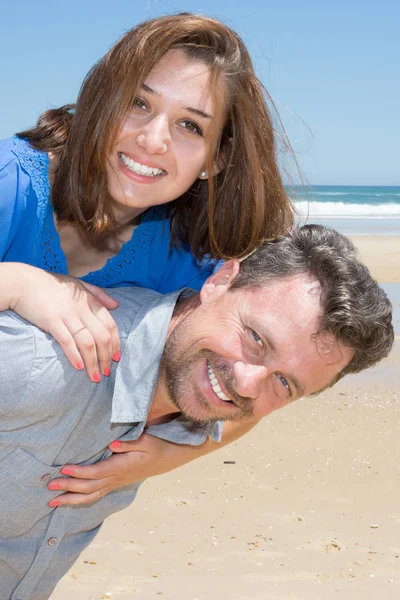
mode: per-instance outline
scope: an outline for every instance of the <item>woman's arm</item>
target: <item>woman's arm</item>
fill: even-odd
[[[52,335],[60,345],[73,367],[80,369],[85,367],[91,380],[98,383],[101,374],[108,375],[112,357],[117,360],[120,347],[116,325],[108,310],[116,308],[119,304],[99,288],[82,282],[72,277],[51,274],[33,266],[20,263],[1,262],[0,267],[0,311],[11,309],[26,320]]]
[[[200,446],[182,445],[169,442],[148,434],[143,434],[137,441],[127,442],[114,441],[109,447],[114,453],[110,458],[90,466],[68,465],[61,469],[61,473],[70,477],[58,478],[51,481],[48,485],[49,490],[58,490],[66,492],[50,502],[50,506],[90,503],[104,496],[115,489],[125,486],[148,477],[165,473],[222,447],[234,441],[252,429],[258,421],[250,421],[243,422],[228,422],[224,424],[221,443],[216,442],[209,438]]]

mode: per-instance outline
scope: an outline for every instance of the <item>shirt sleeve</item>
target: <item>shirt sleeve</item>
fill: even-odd
[[[17,231],[19,218],[26,203],[26,191],[30,184],[29,178],[22,170],[17,158],[12,153],[8,153],[5,157],[0,155],[0,261],[3,261],[15,233]]]
[[[34,336],[30,327],[19,319],[10,311],[0,312],[0,418],[5,416],[14,410],[23,397],[29,381],[32,367],[36,352]],[[0,432],[2,428],[0,420]]]

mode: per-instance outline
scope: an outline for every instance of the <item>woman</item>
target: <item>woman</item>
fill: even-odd
[[[216,20],[187,13],[148,21],[129,31],[90,71],[83,84],[76,105],[49,111],[40,118],[37,126],[0,145],[0,263],[2,310],[9,307],[54,336],[75,368],[86,369],[93,383],[110,374],[111,359],[119,359],[119,342],[113,319],[107,311],[117,304],[96,286],[140,285],[167,292],[186,285],[198,289],[214,267],[214,260],[247,255],[262,239],[284,233],[292,224],[291,206],[283,187],[276,161],[273,129],[261,86],[254,73],[249,55],[239,36]],[[148,437],[144,443],[158,445],[154,455],[158,462],[160,449],[178,456],[177,465],[214,448],[206,444],[200,450],[180,450]],[[224,431],[224,444],[244,432],[232,424]],[[141,477],[160,472],[160,463],[149,462]],[[63,480],[64,489],[75,482]],[[68,474],[81,475],[71,467]],[[99,473],[94,466],[86,473]]]

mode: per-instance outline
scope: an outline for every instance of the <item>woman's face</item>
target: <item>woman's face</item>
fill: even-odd
[[[207,139],[210,135],[215,111],[209,88],[209,68],[202,62],[189,58],[180,50],[169,50],[148,75],[121,127],[107,162],[108,189],[113,200],[115,217],[121,223],[129,221],[148,207],[167,203],[179,197],[189,188],[206,168]]]

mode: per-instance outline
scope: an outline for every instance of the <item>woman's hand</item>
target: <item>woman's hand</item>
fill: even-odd
[[[61,469],[61,473],[70,477],[53,479],[48,485],[51,491],[58,490],[66,492],[50,502],[50,506],[56,506],[91,503],[95,501],[116,489],[169,470],[163,460],[163,450],[170,446],[176,447],[175,445],[147,434],[143,434],[138,440],[126,442],[117,441],[110,444],[110,449],[118,453],[105,460],[95,464],[86,466],[67,465]]]
[[[51,274],[34,267],[17,263],[1,263],[0,276],[8,268],[8,284],[9,288],[7,300],[0,289],[0,310],[11,309],[34,325],[51,334],[60,345],[72,366],[78,369],[86,368],[89,378],[94,382],[100,382],[100,373],[107,376],[110,374],[111,359],[119,360],[120,343],[116,324],[108,311],[117,307],[119,303],[112,299],[104,290],[69,276]]]
[[[102,497],[111,491],[130,484],[145,478],[167,472],[224,446],[234,441],[252,429],[258,421],[250,421],[243,422],[228,422],[224,424],[222,440],[218,443],[209,438],[201,445],[195,446],[171,443],[148,434],[143,434],[137,441],[115,441],[108,447],[115,453],[109,458],[96,464],[87,466],[67,465],[61,469],[61,473],[70,477],[53,479],[48,485],[49,490],[58,490],[66,492],[49,502],[49,506],[55,506],[90,503]]]

